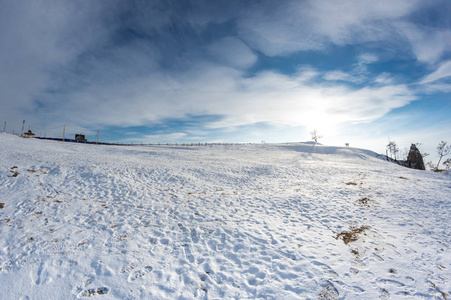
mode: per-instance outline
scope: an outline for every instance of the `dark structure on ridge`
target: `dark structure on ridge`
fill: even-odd
[[[415,169],[424,170],[425,170],[425,168],[422,155],[419,150],[416,146],[415,144],[412,144],[407,158],[406,165],[407,167]]]

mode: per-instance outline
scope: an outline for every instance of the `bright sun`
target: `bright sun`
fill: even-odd
[[[337,133],[338,120],[331,116],[322,112],[317,112],[312,114],[308,121],[306,125],[309,131],[316,129],[319,135],[323,136],[326,140],[329,136],[329,138],[333,136]]]

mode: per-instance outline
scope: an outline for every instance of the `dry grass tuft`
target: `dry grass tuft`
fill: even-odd
[[[342,232],[336,235],[338,236],[334,237],[338,240],[340,238],[343,240],[346,245],[351,242],[357,241],[359,237],[359,234],[372,227],[368,226],[363,226],[363,225],[359,227],[351,227],[349,232]]]

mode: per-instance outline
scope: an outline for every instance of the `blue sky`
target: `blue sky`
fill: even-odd
[[[5,0],[0,2],[0,121],[7,121],[6,132],[19,131],[23,121],[36,133],[60,138],[64,124],[68,136],[81,132],[92,141],[99,129],[101,141],[158,143],[175,142],[293,142],[310,140],[310,130],[317,129],[324,137],[320,142],[331,145],[343,145],[347,142],[354,146],[383,152],[389,139],[396,141],[402,150],[414,142],[423,143],[424,150],[432,153],[440,140],[451,140],[451,2],[447,0],[423,0],[374,1],[358,0],[336,1],[329,0],[293,1],[188,1],[63,1],[19,1]]]

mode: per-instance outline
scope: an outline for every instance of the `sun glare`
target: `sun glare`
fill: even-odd
[[[320,135],[327,139],[327,138],[332,136],[336,134],[338,124],[338,120],[334,117],[325,113],[321,112],[312,112],[311,116],[306,124],[306,126],[310,131],[316,129]]]

